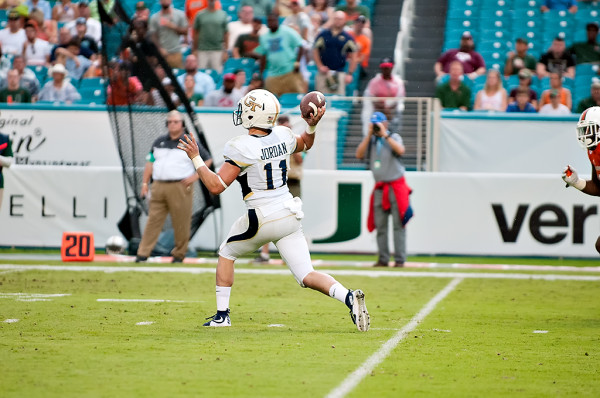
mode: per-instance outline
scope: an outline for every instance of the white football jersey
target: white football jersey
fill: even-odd
[[[290,162],[290,155],[295,151],[297,143],[296,137],[290,129],[284,126],[277,126],[272,129],[270,134],[263,136],[245,134],[233,138],[225,145],[224,152],[225,161],[239,167],[241,171],[237,179],[241,186],[244,200],[249,208],[254,208],[273,203],[279,199],[286,199],[291,198],[287,184],[287,178]]]

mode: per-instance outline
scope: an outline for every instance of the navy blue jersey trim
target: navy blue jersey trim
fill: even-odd
[[[250,239],[255,236],[258,230],[258,220],[255,209],[249,209],[248,212],[249,225],[247,230],[241,234],[235,235],[228,238],[227,243],[238,241],[246,240]]]

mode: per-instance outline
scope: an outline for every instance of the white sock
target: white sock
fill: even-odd
[[[330,297],[334,298],[338,300],[343,303],[345,303],[345,300],[349,290],[344,287],[343,285],[338,282],[337,282],[330,288],[329,293]]]
[[[231,287],[216,286],[216,293],[217,311],[226,311],[229,307],[229,303],[231,291]]]

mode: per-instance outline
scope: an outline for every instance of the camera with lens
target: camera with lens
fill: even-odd
[[[378,133],[380,132],[380,128],[378,124],[374,123],[373,124],[373,133]]]

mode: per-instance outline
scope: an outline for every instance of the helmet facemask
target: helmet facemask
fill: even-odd
[[[583,147],[588,149],[596,147],[600,142],[600,126],[594,121],[580,121],[577,125],[577,136],[578,140]]]

